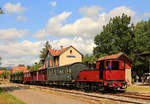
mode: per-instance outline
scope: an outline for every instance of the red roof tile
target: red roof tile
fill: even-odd
[[[100,57],[98,60],[98,61],[102,60],[113,59],[117,59],[121,57],[123,55],[129,59],[129,57],[125,54],[121,52],[120,53],[111,55],[109,56]]]
[[[12,69],[12,73],[16,72],[20,70],[23,70],[24,72],[28,72],[27,67],[21,66],[14,66]]]
[[[52,56],[58,56],[59,55],[69,48],[71,46],[64,48],[61,50],[53,49],[49,49],[50,53],[51,51]]]

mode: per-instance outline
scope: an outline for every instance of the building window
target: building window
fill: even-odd
[[[56,57],[55,62],[55,66],[58,66],[58,61]]]
[[[50,58],[50,62],[49,63],[51,68],[52,66],[52,60]]]
[[[65,56],[68,58],[75,58],[77,56],[70,55]]]
[[[48,68],[48,60],[46,64],[47,66]]]
[[[70,54],[72,54],[72,50],[70,50]]]

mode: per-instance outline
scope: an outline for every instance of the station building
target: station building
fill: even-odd
[[[83,55],[75,48],[72,46],[71,46],[64,48],[63,49],[62,45],[60,50],[56,49],[49,49],[47,52],[47,54],[43,61],[44,68],[47,67],[55,67],[62,66],[70,64],[77,62],[82,62]]]

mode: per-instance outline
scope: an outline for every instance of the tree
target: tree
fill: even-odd
[[[8,71],[4,71],[0,76],[1,77],[5,79],[8,79],[9,77],[9,72]]]
[[[150,19],[147,21],[142,21],[138,23],[137,24],[135,27],[134,31],[136,38],[135,37],[136,44],[136,48],[135,46],[136,53],[148,52],[146,51],[150,52],[150,40],[149,42],[150,38]]]
[[[4,67],[0,67],[0,70],[8,70]]]
[[[52,48],[52,47],[49,42],[50,41],[46,41],[45,44],[44,49],[43,47],[41,52],[40,50],[40,58],[41,60],[45,58],[47,53],[48,49]]]
[[[1,62],[2,58],[0,56],[0,66],[2,63]]]
[[[98,59],[93,55],[89,56],[87,53],[83,58],[83,62],[94,62]]]
[[[141,21],[138,23],[136,25],[134,29],[135,39],[136,47],[135,45],[134,52],[137,53],[150,52],[150,40],[149,42],[150,38],[150,19],[147,21]],[[144,72],[145,73],[148,72],[149,66],[149,64],[148,64],[150,60],[148,57],[143,57],[137,56],[139,57],[134,57],[134,61],[135,63],[132,68],[136,75],[137,73],[140,76],[142,76]]]
[[[103,31],[99,34],[95,36],[94,42],[96,45],[96,47],[94,49],[94,55],[98,58],[102,56],[113,54],[120,52],[123,52],[130,56],[132,56],[132,53],[134,49],[135,44],[134,39],[134,34],[133,30],[134,28],[133,24],[130,24],[131,17],[128,16],[124,14],[121,15],[123,16],[117,16],[113,18],[110,19],[109,23],[105,26],[103,27]]]
[[[37,64],[32,65],[29,70],[32,71],[38,70],[38,68],[40,68],[42,66],[41,63],[37,63]]]
[[[89,55],[87,53],[83,58],[83,62],[88,62],[89,60]]]

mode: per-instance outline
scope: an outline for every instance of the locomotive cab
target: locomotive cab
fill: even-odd
[[[111,59],[113,60],[105,60],[97,61],[96,66],[97,64],[97,69],[100,73],[99,72],[100,77],[99,75],[100,80],[125,80],[125,66],[123,61],[121,60],[115,60]]]

